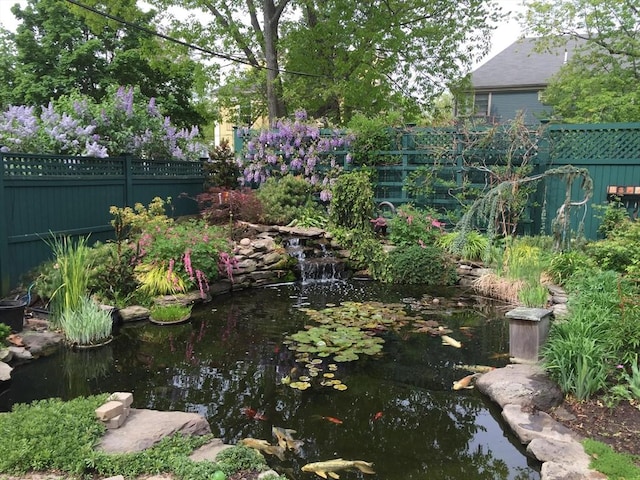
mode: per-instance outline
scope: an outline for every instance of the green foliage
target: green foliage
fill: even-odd
[[[155,320],[161,322],[173,322],[184,318],[191,313],[192,305],[170,304],[172,305],[157,305],[152,307],[150,311],[150,316]]]
[[[368,117],[360,113],[356,113],[350,120],[347,126],[349,133],[354,137],[349,146],[353,165],[360,166],[371,166],[397,163],[399,156],[386,156],[380,155],[380,151],[396,150],[395,143],[394,132],[391,127],[393,120],[389,115],[380,115],[373,117]]]
[[[74,345],[87,346],[101,343],[108,339],[111,335],[112,329],[112,320],[110,312],[103,309],[89,297],[83,296],[79,305],[72,310],[65,310],[59,320],[59,324],[68,343]]]
[[[133,208],[129,207],[120,208],[115,206],[111,206],[109,212],[113,217],[111,224],[115,230],[116,240],[120,242],[127,239],[132,240],[137,240],[144,230],[152,230],[165,227],[172,224],[174,220],[166,216],[166,207],[171,204],[171,199],[169,196],[166,201],[159,197],[154,197],[147,207],[140,203],[136,203]]]
[[[54,254],[56,263],[53,267],[58,270],[59,276],[55,276],[51,279],[58,282],[51,296],[53,315],[52,319],[55,323],[59,322],[62,316],[79,309],[84,297],[88,294],[89,274],[91,266],[89,253],[90,249],[87,245],[87,238],[79,238],[75,241],[67,236],[59,238],[55,237],[47,242]]]
[[[11,49],[12,81],[0,86],[0,90],[9,91],[9,101],[2,105],[46,105],[50,100],[78,92],[100,103],[112,85],[138,85],[147,100],[154,97],[162,107],[163,117],[169,115],[180,127],[204,122],[202,105],[194,99],[202,96],[203,90],[198,81],[208,68],[192,59],[188,54],[185,47],[163,42],[138,29],[128,28],[120,23],[109,21],[93,13],[65,2],[46,0],[31,0],[14,7],[12,11],[21,22],[15,34],[15,50]],[[143,12],[132,2],[122,2],[113,6],[109,13],[139,25],[153,25],[157,20],[157,11],[151,10]],[[199,91],[200,95],[194,95],[194,90]]]
[[[469,261],[479,261],[484,259],[490,246],[488,237],[476,230],[471,230],[464,236],[464,240],[460,243],[457,238],[461,235],[459,231],[445,233],[438,237],[437,241],[439,246],[443,248],[450,254],[459,256],[461,259]]]
[[[546,271],[557,285],[563,285],[574,275],[584,270],[588,270],[595,267],[596,263],[584,252],[575,250],[567,251],[554,253],[551,257]]]
[[[633,222],[629,220],[624,220],[617,227],[609,231],[605,239],[587,244],[585,248],[586,253],[602,268],[628,274],[636,277],[640,276],[640,252],[637,246],[640,241],[640,222]]]
[[[592,321],[584,316],[578,316],[565,321],[553,324],[549,339],[543,349],[544,365],[550,376],[557,382],[565,394],[572,394],[579,400],[585,400],[606,388],[606,381],[611,372],[610,364],[613,358],[612,352],[598,337],[605,332]]]
[[[89,289],[102,303],[124,308],[133,301],[138,284],[134,274],[133,266],[137,257],[134,244],[96,242],[89,253],[93,267],[90,272]]]
[[[56,399],[50,399],[33,402],[29,405],[19,404],[14,406],[12,412],[0,415],[0,428],[4,438],[0,445],[0,473],[19,474],[32,470],[38,471],[57,470],[72,474],[80,474],[86,471],[86,461],[95,455],[94,446],[106,429],[95,417],[95,409],[106,401],[107,395],[103,394],[95,397],[79,398],[66,402]]]
[[[529,3],[525,21],[527,36],[541,39],[539,47],[542,51],[551,47],[560,55],[567,47],[571,55],[558,74],[550,80],[549,85],[543,94],[543,102],[553,108],[554,116],[571,123],[634,122],[640,117],[639,93],[637,87],[637,73],[635,66],[640,56],[639,43],[635,28],[640,23],[640,14],[633,1],[603,0],[537,0]]]
[[[616,367],[620,370],[620,375],[619,384],[614,386],[611,390],[612,394],[618,397],[623,398],[629,401],[640,401],[640,366],[638,362],[638,355],[636,354],[632,361],[628,372],[626,369],[625,365],[620,364]]]
[[[585,270],[570,278],[566,283],[566,288],[569,295],[569,315],[567,319],[553,325],[543,353],[545,363],[552,377],[556,379],[565,393],[571,393],[580,399],[588,398],[595,393],[607,388],[613,369],[614,362],[631,365],[636,361],[637,352],[640,347],[640,308],[635,300],[638,294],[638,287],[635,283],[613,271],[604,271],[597,269]]]
[[[326,228],[329,220],[327,214],[317,208],[309,208],[302,210],[293,221],[289,223],[289,226],[295,226],[303,228]]]
[[[257,192],[257,196],[263,206],[262,219],[265,223],[281,225],[285,225],[292,221],[304,212],[314,208],[313,193],[313,187],[301,177],[289,174],[279,178],[273,177],[269,177],[266,182],[261,185]]]
[[[390,281],[394,283],[414,284],[435,285],[453,285],[457,279],[455,265],[445,255],[442,249],[431,244],[423,246],[415,245],[398,247],[389,253],[388,265]]]
[[[370,274],[373,279],[381,281],[388,281],[388,256],[383,247],[379,239],[375,237],[371,231],[367,232],[362,232],[355,230],[348,230],[340,228],[332,228],[331,233],[335,241],[344,248],[348,250],[350,254],[348,260],[350,268],[354,270],[365,270]]]
[[[616,197],[605,205],[594,205],[593,207],[596,217],[600,219],[601,222],[597,232],[601,234],[606,238],[613,236],[621,229],[625,229],[628,228],[630,221],[629,213],[619,197]]]
[[[11,327],[2,323],[0,323],[0,346],[4,340],[11,334]]]
[[[592,439],[586,439],[582,442],[585,452],[590,458],[590,468],[594,469],[606,475],[606,478],[613,480],[626,480],[640,478],[640,468],[638,464],[640,457],[627,454],[616,453],[609,445]]]
[[[237,188],[239,185],[238,179],[241,175],[239,168],[235,162],[234,154],[227,140],[223,139],[218,146],[214,147],[209,153],[210,160],[204,164],[205,178],[205,190],[212,187],[218,187],[232,190]]]
[[[549,299],[549,292],[547,287],[539,283],[525,283],[518,292],[518,299],[524,306],[532,308],[542,308],[547,306]]]
[[[371,220],[374,212],[374,192],[372,184],[371,172],[367,170],[357,170],[340,175],[332,189],[332,196],[329,208],[329,219],[333,226],[365,232],[372,232]]]
[[[58,399],[51,399],[34,402],[28,405],[18,404],[14,406],[12,412],[0,415],[0,427],[4,440],[0,444],[0,473],[17,475],[32,471],[59,471],[70,476],[89,476],[96,473],[102,476],[122,475],[129,478],[166,472],[175,474],[177,479],[206,480],[211,478],[218,469],[230,476],[242,470],[261,471],[267,468],[263,457],[254,450],[244,447],[232,447],[220,453],[215,462],[195,462],[188,458],[193,450],[212,440],[212,435],[196,436],[176,435],[162,439],[158,444],[141,452],[122,454],[105,453],[94,448],[104,433],[105,427],[95,416],[95,410],[107,400],[107,394],[83,398],[81,397],[65,402]]]
[[[186,292],[186,284],[182,277],[176,273],[173,269],[170,270],[168,265],[164,263],[146,263],[136,266],[135,271],[136,279],[139,285],[138,288],[144,298],[149,299],[156,296],[163,295],[169,295]]]
[[[443,234],[443,230],[436,218],[433,210],[428,208],[422,209],[410,204],[404,204],[397,209],[396,214],[389,220],[389,238],[390,242],[397,246],[405,246],[423,244],[431,244],[438,241]]]

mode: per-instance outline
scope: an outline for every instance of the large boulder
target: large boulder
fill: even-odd
[[[211,430],[208,422],[203,416],[196,413],[160,411],[144,409],[131,409],[126,421],[123,425],[116,429],[108,430],[96,448],[109,453],[115,453],[138,452],[149,448],[160,442],[163,438],[178,433],[189,436],[210,434]]]
[[[563,395],[558,385],[548,377],[539,365],[531,364],[516,364],[493,370],[481,376],[476,382],[476,388],[504,408],[507,404],[515,404],[534,408],[540,410],[547,411],[561,403],[563,399]]]

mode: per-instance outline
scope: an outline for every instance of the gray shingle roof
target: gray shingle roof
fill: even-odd
[[[571,57],[576,48],[576,40],[570,40],[565,47],[554,47],[542,53],[534,52],[535,43],[539,39],[533,38],[524,38],[515,42],[491,59],[472,72],[471,79],[474,89],[499,89],[546,86],[550,77],[556,73],[565,62],[565,48],[567,53],[567,59]]]

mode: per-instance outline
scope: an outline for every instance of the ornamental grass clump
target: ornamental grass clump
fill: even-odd
[[[69,237],[65,236],[60,238],[54,238],[49,243],[55,257],[54,269],[56,272],[53,277],[54,289],[51,299],[52,313],[52,320],[54,324],[60,321],[61,317],[79,309],[83,298],[87,295],[91,268],[90,249],[87,244],[87,238],[80,238],[75,241]]]
[[[112,320],[110,312],[103,309],[88,296],[82,296],[79,304],[75,309],[66,311],[62,314],[59,323],[67,342],[72,345],[81,346],[87,346],[96,345],[104,342],[111,337],[112,329]]]

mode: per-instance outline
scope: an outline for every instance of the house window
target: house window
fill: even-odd
[[[476,93],[474,97],[474,114],[481,116],[488,116],[490,113],[490,99],[491,101],[490,93]]]

